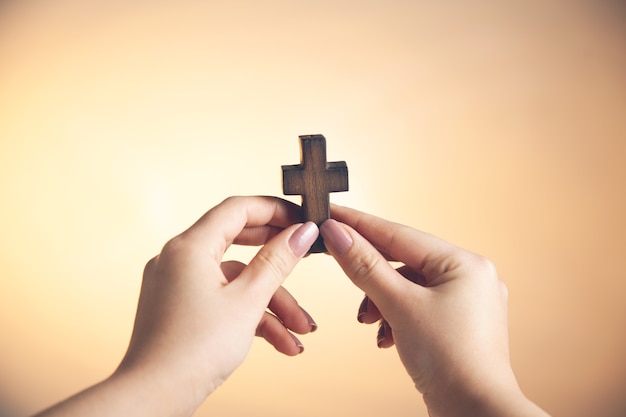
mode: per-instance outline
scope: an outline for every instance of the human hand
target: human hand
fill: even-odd
[[[191,407],[198,405],[240,365],[249,350],[254,334],[262,336],[278,350],[286,355],[296,355],[302,351],[302,344],[288,330],[302,334],[315,330],[315,322],[280,285],[298,261],[307,251],[318,235],[316,224],[294,225],[298,218],[298,207],[281,199],[266,197],[236,197],[228,199],[208,212],[190,228],[167,243],[160,254],[146,265],[134,330],[129,349],[117,373],[140,371],[145,375],[169,380],[168,387],[180,386],[185,392],[194,394]],[[264,245],[248,265],[237,262],[222,262],[224,251],[232,244]],[[267,305],[274,314],[266,312]]]
[[[281,285],[285,278],[317,238],[319,231],[314,223],[297,224],[300,208],[284,200],[268,197],[232,197],[213,208],[187,230],[167,243],[160,254],[146,264],[134,329],[129,348],[118,369],[107,379],[38,414],[37,417],[67,417],[74,416],[109,417],[123,415],[159,417],[190,416],[208,395],[220,385],[241,363],[249,350],[254,335],[262,336],[279,351],[287,355],[296,355],[302,351],[302,345],[290,331],[303,334],[315,330],[316,324]],[[264,245],[248,265],[233,261],[222,262],[225,251],[231,244]]]
[[[396,346],[399,356],[418,390],[422,393],[431,416],[503,416],[514,415],[543,416],[547,415],[525,398],[518,386],[509,360],[506,287],[498,278],[493,264],[485,258],[464,250],[428,234],[348,208],[332,206],[332,217],[338,221],[328,220],[319,228],[328,249],[353,282],[367,294],[359,309],[359,321],[366,323],[380,322],[377,342],[380,347]],[[398,261],[405,264],[396,270],[387,261]]]

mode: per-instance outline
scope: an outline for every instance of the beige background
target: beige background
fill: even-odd
[[[0,6],[0,396],[5,405],[26,413],[39,409],[107,376],[122,358],[131,330],[143,265],[167,239],[187,227],[206,210],[230,194],[281,194],[280,165],[298,163],[298,134],[322,133],[327,137],[329,159],[348,161],[351,192],[333,195],[333,200],[432,232],[493,259],[510,290],[511,349],[514,366],[525,393],[556,416],[623,416],[626,411],[626,272],[626,6],[620,1],[248,1],[3,1]],[[246,362],[198,412],[197,416],[379,416],[427,416],[393,349],[381,351],[375,347],[375,328],[356,323],[355,316],[362,294],[352,286],[329,257],[313,256],[303,261],[285,284],[318,321],[319,332],[302,338],[307,350],[298,358],[285,358],[257,340]],[[235,249],[230,255],[246,260],[253,252]]]

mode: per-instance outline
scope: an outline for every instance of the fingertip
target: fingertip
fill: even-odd
[[[382,318],[382,316],[378,308],[374,302],[366,295],[362,301],[359,307],[357,315],[357,319],[360,323],[367,324],[371,324],[376,322]]]
[[[300,340],[294,335],[291,333],[289,333],[293,340],[296,348],[296,350],[286,354],[292,356],[296,356],[304,352],[304,346]]]
[[[262,337],[269,343],[279,352],[288,356],[296,356],[304,351],[304,346],[300,340],[284,326],[282,322],[276,317],[266,312],[256,328],[256,336]]]
[[[312,317],[306,310],[301,307],[300,308],[304,315],[306,319],[309,326],[310,326],[309,331],[311,333],[316,331],[318,327],[317,323],[315,321]]]
[[[366,314],[368,309],[369,299],[366,295],[362,301],[360,305],[358,310],[357,319],[360,323],[364,323],[364,317]]]
[[[292,234],[289,239],[289,245],[294,255],[298,258],[303,257],[311,247],[319,235],[319,230],[317,226],[314,222],[306,222],[298,227]]]
[[[377,336],[377,346],[380,348],[388,348],[394,345],[393,337],[389,323],[384,319],[380,321]]]
[[[330,253],[337,256],[342,256],[349,250],[353,243],[352,238],[346,230],[342,227],[340,223],[333,219],[328,219],[320,226],[320,232],[324,240],[326,246]]]

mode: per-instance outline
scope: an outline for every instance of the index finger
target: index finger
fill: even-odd
[[[411,268],[424,274],[426,278],[434,277],[444,272],[451,265],[446,265],[446,260],[454,259],[452,255],[458,252],[459,248],[443,240],[432,235],[395,222],[388,221],[379,217],[350,208],[332,204],[331,209],[331,217],[350,226],[366,239],[379,251],[387,255],[392,260],[400,261]]]
[[[279,198],[266,196],[244,197],[237,196],[228,198],[210,210],[182,234],[187,238],[193,239],[194,243],[220,261],[223,254],[245,228],[252,228],[266,226],[285,228],[298,222],[300,214],[299,207],[295,204]]]

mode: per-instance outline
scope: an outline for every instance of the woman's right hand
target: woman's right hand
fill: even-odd
[[[359,321],[367,323],[381,322],[377,340],[379,347],[389,347],[395,344],[400,357],[416,387],[421,393],[432,417],[455,416],[547,416],[523,396],[512,370],[509,357],[507,313],[507,288],[499,279],[492,263],[483,257],[467,251],[420,231],[345,207],[332,206],[332,219],[325,222],[320,230],[329,251],[350,278],[367,295],[359,309]],[[395,270],[388,261],[396,261],[404,264]]]

